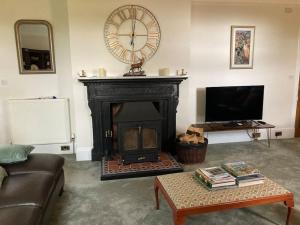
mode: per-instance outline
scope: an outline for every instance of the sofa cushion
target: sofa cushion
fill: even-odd
[[[9,175],[4,181],[0,190],[0,208],[6,207],[19,206],[32,206],[43,207],[46,205],[47,201],[53,190],[54,184],[54,176],[50,174],[44,173],[29,173],[27,174]]]
[[[5,165],[6,170],[9,175],[13,175],[20,174],[38,172],[43,172],[53,174],[56,179],[59,175],[63,167],[64,163],[64,158],[58,155],[48,154],[30,154],[27,161],[15,164],[9,165]]]
[[[7,174],[6,170],[2,167],[0,165],[0,187],[1,189],[2,183],[4,179],[7,175]]]
[[[12,163],[21,162],[27,160],[27,157],[34,148],[33,146],[29,145],[0,145],[0,164],[8,164]]]
[[[14,207],[0,208],[0,223],[4,225],[38,225],[42,214],[41,212],[42,212],[40,208],[31,206],[18,206]]]

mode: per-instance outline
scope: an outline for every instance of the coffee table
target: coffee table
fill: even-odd
[[[156,208],[159,209],[159,197],[158,192],[160,191],[173,211],[174,225],[181,225],[184,223],[186,216],[196,214],[232,209],[241,208],[278,202],[283,202],[288,208],[288,213],[286,221],[286,225],[289,225],[292,210],[294,203],[293,193],[269,179],[267,177],[263,184],[254,185],[245,187],[225,189],[214,191],[210,191],[195,181],[191,172],[184,172],[186,173],[181,173],[158,176],[155,179],[154,185],[156,200]]]

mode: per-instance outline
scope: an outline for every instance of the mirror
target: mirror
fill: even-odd
[[[52,27],[50,23],[46,21],[42,20],[18,20],[15,24],[16,46],[17,44],[18,61],[20,74],[38,74],[55,73],[55,64],[54,57],[53,40]]]

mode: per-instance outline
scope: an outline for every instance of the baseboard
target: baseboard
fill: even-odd
[[[244,129],[240,131],[227,131],[213,132],[209,132],[205,133],[206,137],[208,138],[209,144],[228,143],[241,142],[245,142],[250,141],[252,140]],[[293,138],[294,136],[295,129],[293,128],[275,128],[271,130],[271,139],[284,139]],[[267,139],[267,130],[263,129],[262,129],[257,132],[260,132],[261,136],[258,140],[263,140]],[[274,133],[278,131],[282,131],[282,136],[280,136],[276,137]],[[250,136],[253,132],[249,132]]]
[[[79,161],[91,161],[92,157],[91,158],[92,147],[77,147],[76,150],[76,160]]]
[[[294,138],[295,136],[295,128],[279,128],[275,127],[277,128],[272,129],[271,135],[271,139],[283,139]],[[275,132],[278,132],[276,131],[280,131],[282,132],[282,136],[278,136],[278,137],[275,136]]]
[[[57,154],[74,154],[73,143],[64,143],[62,144],[50,144],[36,145],[32,145],[35,147],[32,153],[40,153]]]
[[[213,132],[205,133],[207,137],[208,134],[209,145],[210,144],[224,143],[245,142],[253,140],[248,136],[247,132],[243,130],[244,131],[231,131]],[[79,161],[91,161],[92,159],[91,155],[92,149],[92,147],[76,147],[76,160]],[[276,139],[275,134],[275,132],[280,131],[282,132],[282,136],[277,137],[277,139],[282,139],[293,138],[294,136],[295,129],[293,128],[275,128],[271,130],[271,139]],[[260,136],[259,140],[267,139],[267,134],[266,130],[262,129],[259,131],[261,134],[261,138]]]

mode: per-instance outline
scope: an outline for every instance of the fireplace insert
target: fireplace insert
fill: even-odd
[[[158,161],[161,148],[161,137],[162,117],[159,112],[155,107],[153,102],[126,102],[117,105],[117,111],[113,117],[113,125],[117,128],[114,132],[117,140],[117,145],[118,151],[122,158],[124,164],[127,164],[141,162],[153,162]]]

